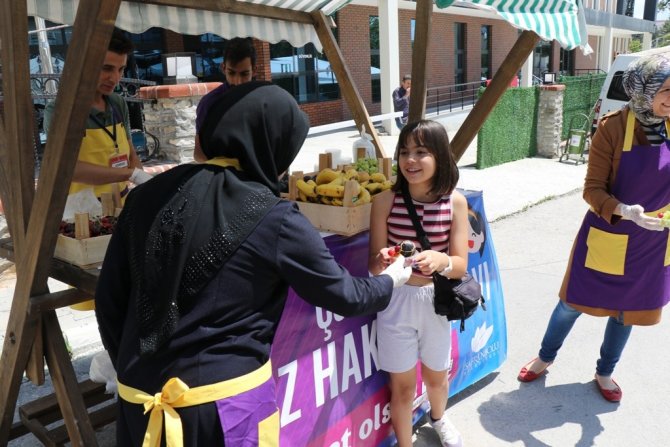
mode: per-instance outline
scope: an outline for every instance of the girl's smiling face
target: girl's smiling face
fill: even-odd
[[[668,78],[660,88],[656,94],[653,99],[652,106],[653,114],[659,117],[666,117],[666,118],[670,116],[670,78]]]
[[[434,155],[426,148],[417,144],[414,138],[410,137],[404,147],[399,148],[398,159],[398,165],[403,175],[409,184],[414,185],[425,184],[429,189],[432,183],[432,179],[436,171],[436,161]]]

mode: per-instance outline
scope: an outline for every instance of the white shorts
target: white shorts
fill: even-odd
[[[388,372],[399,373],[411,370],[419,360],[429,368],[435,371],[443,371],[448,369],[450,361],[451,339],[451,326],[446,317],[437,315],[434,310],[433,300],[435,287],[431,284],[421,287],[404,285],[394,290],[392,299],[388,307],[384,311],[377,313],[377,331],[378,361],[380,369]]]

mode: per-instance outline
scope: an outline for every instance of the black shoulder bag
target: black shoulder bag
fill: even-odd
[[[435,271],[432,275],[434,286],[434,306],[436,314],[446,316],[449,321],[460,320],[460,333],[465,330],[465,320],[471,316],[481,304],[482,309],[486,311],[485,302],[480,285],[467,271],[461,279],[450,279]],[[417,215],[415,207],[406,186],[403,190],[403,198],[423,250],[431,249],[430,243]]]

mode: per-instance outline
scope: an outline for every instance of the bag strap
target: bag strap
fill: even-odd
[[[402,188],[403,199],[416,232],[419,241],[421,245],[423,250],[431,250],[431,245],[427,236],[419,220],[415,207],[408,189],[408,187],[405,183]]]

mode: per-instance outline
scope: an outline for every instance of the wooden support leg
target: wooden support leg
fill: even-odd
[[[2,418],[0,422],[0,445],[7,445],[9,433],[13,423],[14,413],[19,392],[23,373],[27,364],[31,345],[35,337],[37,323],[36,319],[30,319],[13,309],[12,310],[0,359],[0,386],[2,390],[0,394],[0,409]],[[25,319],[17,322],[17,326],[13,327],[11,323],[18,320],[12,319],[17,315]]]
[[[54,389],[72,445],[76,447],[82,446],[93,447],[98,445],[95,432],[93,428],[83,396],[78,392],[78,382],[72,365],[55,311],[48,311],[43,314],[45,340],[49,340],[45,347],[46,358]]]

